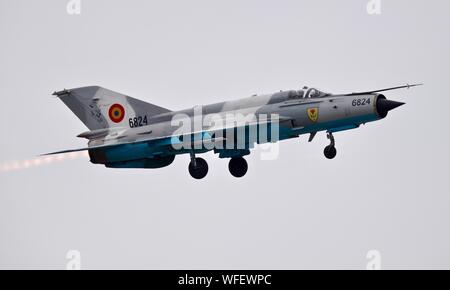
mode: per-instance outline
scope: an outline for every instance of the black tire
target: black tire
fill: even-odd
[[[335,147],[330,145],[329,145],[327,146],[326,146],[324,150],[324,154],[327,159],[334,159],[336,157],[337,153],[337,151]]]
[[[206,161],[202,158],[196,158],[196,166],[194,167],[192,160],[189,164],[189,165],[188,169],[191,176],[196,179],[202,179],[207,175],[208,171],[208,165]]]
[[[247,173],[248,167],[247,161],[243,158],[242,157],[238,157],[236,158],[231,158],[228,165],[230,173],[235,177],[237,178],[241,178],[242,177]]]

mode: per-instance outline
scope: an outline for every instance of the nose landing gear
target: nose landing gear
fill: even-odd
[[[333,159],[336,157],[337,153],[337,151],[335,147],[335,142],[333,134],[331,132],[327,132],[327,137],[330,141],[330,145],[326,146],[324,149],[324,154],[327,159]]]

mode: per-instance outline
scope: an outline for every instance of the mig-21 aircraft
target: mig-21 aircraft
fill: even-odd
[[[160,168],[170,165],[177,154],[190,154],[191,160],[188,167],[189,172],[194,179],[203,179],[208,174],[208,163],[196,155],[213,150],[221,158],[229,158],[229,172],[236,177],[242,177],[247,173],[248,165],[244,158],[256,144],[270,143],[298,137],[303,134],[309,134],[310,143],[318,132],[325,131],[331,143],[323,149],[325,157],[332,160],[337,154],[333,133],[357,128],[362,124],[385,118],[391,110],[405,104],[387,99],[381,92],[418,86],[418,84],[357,93],[337,94],[326,93],[316,88],[304,87],[299,90],[280,91],[272,94],[256,95],[246,98],[190,108],[179,111],[174,111],[149,103],[97,86],[92,86],[59,91],[53,94],[62,100],[90,130],[77,136],[89,140],[87,147],[78,149],[55,152],[50,154],[58,154],[82,151],[88,151],[91,163],[104,165],[109,168]]]

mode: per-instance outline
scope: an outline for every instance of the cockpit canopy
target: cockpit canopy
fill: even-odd
[[[293,90],[289,91],[289,98],[292,99],[298,99],[317,98],[321,98],[330,95],[329,93],[326,93],[315,88],[309,88],[305,86],[300,90]]]

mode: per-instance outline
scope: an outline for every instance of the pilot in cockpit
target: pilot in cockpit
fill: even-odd
[[[320,98],[328,96],[330,94],[321,91],[315,88],[309,88],[305,86],[300,90],[296,91],[296,90],[289,91],[289,98],[294,99],[301,99],[316,98]]]

